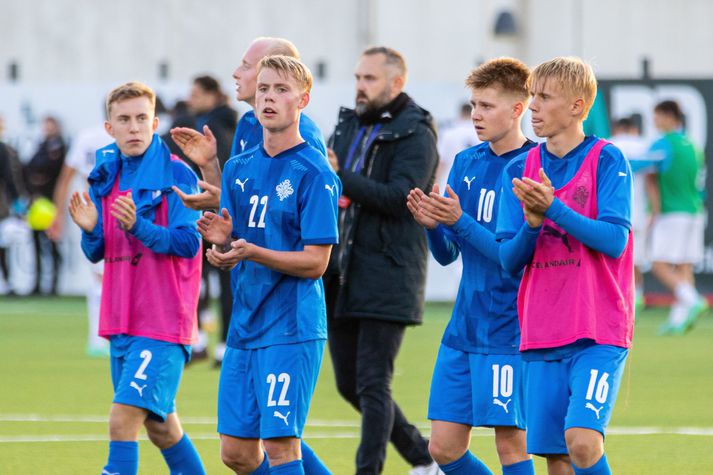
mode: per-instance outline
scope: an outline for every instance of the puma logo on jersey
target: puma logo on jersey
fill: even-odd
[[[282,419],[285,423],[287,427],[289,425],[287,419],[289,416],[291,412],[292,411],[288,411],[286,415],[282,415],[280,412],[275,410],[273,413],[273,416]]]
[[[511,399],[509,399],[504,403],[502,403],[499,399],[495,398],[493,400],[493,404],[500,406],[504,409],[505,413],[509,413],[508,407],[507,407],[511,401]]]
[[[102,155],[105,156],[108,154],[114,154],[115,152],[116,151],[110,149],[108,150],[102,150]]]
[[[600,412],[603,408],[605,406],[601,406],[598,410],[592,403],[588,402],[587,402],[585,406],[585,408],[590,409],[596,414],[598,421],[600,418]]]
[[[464,176],[463,180],[467,185],[469,192],[471,188],[471,183],[477,178],[474,176],[471,178]]]
[[[241,139],[240,142],[240,147],[241,151],[243,151],[245,150],[245,146],[247,142],[243,139]]]
[[[334,197],[337,186],[336,184],[330,186],[325,184],[325,189],[330,191],[331,195]]]
[[[145,387],[147,387],[147,385],[139,386],[136,382],[132,381],[130,383],[130,387],[136,389],[139,394],[140,397],[143,397],[142,392]]]
[[[622,177],[626,177],[628,175],[624,172],[618,172],[618,176]]]
[[[244,187],[245,185],[249,179],[250,178],[246,178],[246,179],[242,181],[238,178],[236,178],[235,183],[235,184],[240,186],[241,190],[241,191],[245,192]]]
[[[549,225],[545,225],[543,228],[543,235],[549,235],[562,240],[563,245],[568,249],[569,252],[574,252],[569,241],[567,232],[561,232]]]

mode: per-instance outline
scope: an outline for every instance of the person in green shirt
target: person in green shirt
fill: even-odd
[[[683,114],[679,105],[675,101],[665,100],[654,107],[654,123],[663,136],[652,144],[650,155],[657,157],[655,171],[647,176],[647,191],[651,208],[652,223],[651,250],[652,270],[657,279],[674,293],[676,300],[671,308],[668,321],[661,327],[659,334],[684,334],[708,307],[706,300],[696,290],[692,266],[703,259],[705,222],[699,176],[704,164],[703,155],[683,132]]]

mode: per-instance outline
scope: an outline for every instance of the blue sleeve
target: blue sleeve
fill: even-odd
[[[629,228],[617,223],[591,219],[574,211],[556,198],[545,214],[546,217],[553,221],[568,233],[590,248],[614,258],[619,257],[625,250],[629,235]]]
[[[436,261],[443,266],[446,266],[453,262],[457,259],[460,252],[456,242],[454,242],[448,235],[447,231],[444,226],[439,225],[434,229],[429,229],[427,232],[429,247]]]
[[[495,240],[495,235],[479,223],[471,216],[464,212],[457,222],[451,227],[461,239],[476,249],[488,258],[496,263],[500,263],[499,250],[500,244]]]
[[[619,224],[627,229],[631,229],[631,208],[633,184],[633,176],[629,162],[618,148],[608,143],[602,150],[597,171],[597,205],[598,211],[597,220],[607,221],[611,223]]]
[[[137,216],[136,225],[129,231],[153,252],[187,258],[194,257],[200,248],[200,237],[196,228],[196,222],[200,216],[200,212],[185,207],[175,193],[170,192],[165,195],[168,205],[168,227],[160,226],[141,216]],[[176,184],[184,193],[191,194],[198,193],[197,178],[183,163],[175,163],[174,173]]]
[[[85,255],[91,262],[96,263],[100,261],[104,258],[104,245],[102,204],[100,199],[95,196],[91,188],[90,188],[89,192],[91,200],[97,208],[98,216],[97,226],[89,233],[82,230],[81,237],[81,248]]]
[[[301,238],[304,244],[312,245],[337,244],[339,239],[338,226],[338,199],[341,194],[341,183],[338,177],[331,171],[321,171],[312,175],[301,194],[299,204]]]
[[[529,263],[533,256],[537,240],[540,233],[541,227],[532,228],[524,221],[513,238],[504,238],[501,244],[499,254],[501,266],[512,275],[518,275],[527,264]]]
[[[511,239],[520,231],[522,226],[525,221],[521,204],[512,190],[512,179],[516,177],[521,178],[523,174],[525,161],[524,159],[514,159],[503,171],[501,179],[501,194],[498,206],[497,223],[495,236],[496,240]]]
[[[222,175],[220,205],[217,211],[219,216],[223,208],[227,210],[232,219],[233,223],[232,237],[237,239],[237,223],[236,216],[230,195],[231,191],[230,183],[234,181],[233,174],[235,161],[229,160],[225,165]]]

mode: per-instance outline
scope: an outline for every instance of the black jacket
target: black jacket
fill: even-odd
[[[393,118],[389,116],[380,118],[381,128],[366,153],[362,173],[355,173],[342,167],[360,126],[354,110],[342,108],[331,142],[340,163],[339,175],[343,185],[343,194],[351,200],[351,213],[340,209],[340,245],[334,247],[326,279],[338,279],[339,285],[328,285],[328,292],[337,292],[337,295],[328,295],[326,300],[337,301],[331,314],[336,318],[369,318],[418,325],[422,320],[428,247],[424,229],[415,222],[406,206],[406,198],[412,188],[431,189],[438,161],[435,126],[429,113],[408,99],[407,103]]]

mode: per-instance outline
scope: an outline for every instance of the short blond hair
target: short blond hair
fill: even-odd
[[[274,70],[284,77],[292,77],[302,89],[303,92],[310,92],[313,82],[313,77],[309,68],[300,61],[292,57],[281,55],[267,56],[261,59],[258,65],[258,75],[263,68]]]
[[[464,84],[470,89],[483,89],[489,87],[500,87],[504,92],[513,94],[519,99],[525,101],[529,98],[528,79],[530,75],[530,69],[521,61],[515,58],[503,57],[490,60],[469,72]]]
[[[574,98],[582,98],[584,101],[584,111],[582,119],[586,119],[595,99],[597,92],[597,82],[592,67],[580,58],[576,57],[557,57],[542,63],[533,70],[528,81],[528,86],[531,91],[537,83],[550,79],[554,79],[560,86],[564,92]]]
[[[106,102],[106,109],[107,117],[110,117],[111,108],[112,104],[128,99],[140,97],[147,97],[150,101],[152,112],[155,113],[156,101],[156,96],[153,90],[148,86],[140,82],[128,82],[115,88],[108,94]]]

